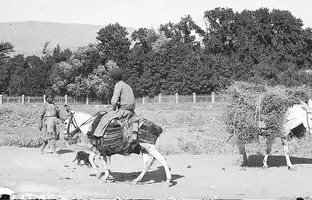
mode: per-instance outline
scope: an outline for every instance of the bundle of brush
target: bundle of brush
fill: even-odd
[[[300,104],[300,101],[307,103],[310,97],[311,97],[310,90],[305,86],[290,88],[275,86],[277,87],[271,87],[264,85],[242,82],[235,82],[231,86],[224,91],[228,103],[224,118],[228,133],[236,139],[246,144],[257,140],[259,135],[263,135],[276,137],[282,135],[284,121],[286,112],[288,108],[295,104]]]

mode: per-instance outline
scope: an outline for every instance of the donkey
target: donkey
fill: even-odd
[[[294,136],[298,138],[302,138],[304,134],[301,127],[304,127],[309,133],[311,127],[312,117],[311,119],[312,109],[309,107],[312,105],[312,101],[309,101],[309,105],[308,105],[301,101],[301,104],[294,105],[287,110],[286,115],[285,121],[283,125],[283,135],[275,137],[272,136],[267,138],[266,145],[266,153],[263,160],[263,167],[268,168],[267,160],[271,152],[272,146],[276,138],[280,136],[284,150],[284,153],[287,165],[289,170],[295,169],[290,160],[288,153],[289,153],[289,143],[290,139],[294,137]],[[248,166],[248,161],[244,143],[237,141],[239,152],[243,157],[242,166]]]
[[[89,130],[91,130],[91,125],[96,118],[87,113],[81,112],[76,112],[70,111],[70,118],[65,120],[65,126],[64,133],[65,137],[64,139],[70,143],[74,143],[77,142],[80,133],[84,134],[86,137]],[[171,174],[166,160],[162,154],[158,151],[155,145],[145,142],[139,141],[140,151],[142,155],[144,165],[142,171],[137,178],[134,179],[133,182],[135,184],[142,180],[143,177],[155,159],[159,161],[163,166],[165,170],[166,176],[166,183],[170,185],[171,178]],[[94,162],[95,156],[102,156],[103,160],[104,170],[104,175],[101,180],[105,183],[109,175],[109,171],[107,160],[111,158],[101,151],[101,150],[96,147],[96,151],[90,154],[90,162],[97,175],[98,178],[100,178],[100,173],[98,172],[97,167]],[[125,151],[118,154],[127,155]]]

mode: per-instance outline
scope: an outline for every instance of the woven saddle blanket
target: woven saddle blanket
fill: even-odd
[[[109,156],[114,154],[118,154],[127,155],[131,153],[139,153],[139,151],[135,151],[131,148],[130,148],[132,140],[132,124],[131,119],[113,120],[109,123],[102,137],[97,137],[93,136],[93,133],[98,124],[100,123],[101,119],[104,115],[102,114],[96,118],[92,124],[91,133],[88,133],[89,138],[92,145],[100,152],[104,154]],[[138,141],[146,143],[155,144],[158,137],[163,131],[161,127],[150,121],[146,119],[140,119],[139,126]]]

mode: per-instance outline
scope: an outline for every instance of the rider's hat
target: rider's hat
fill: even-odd
[[[116,81],[119,81],[123,79],[123,71],[119,68],[115,67],[117,68],[113,68],[110,73],[111,78]]]

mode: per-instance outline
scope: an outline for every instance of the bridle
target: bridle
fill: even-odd
[[[69,144],[77,143],[80,139],[78,133],[81,133],[81,129],[79,128],[82,126],[78,126],[76,119],[74,117],[74,113],[70,113],[70,115],[67,126],[65,127],[66,129],[66,133],[63,135],[65,135],[64,139],[69,142]],[[73,125],[74,129],[73,131],[70,131],[70,126]],[[75,136],[77,137],[74,137]]]
[[[100,111],[93,115],[85,121],[80,125],[79,126],[74,116],[75,112],[70,112],[70,115],[68,123],[66,128],[66,132],[64,135],[67,137],[63,138],[70,143],[69,144],[77,143],[80,140],[78,132],[79,133],[81,133],[81,129],[80,128],[85,125],[91,123],[94,119],[96,117],[103,111]],[[74,129],[75,130],[70,131],[70,125],[73,125]],[[106,115],[106,113],[108,112],[104,111]]]

